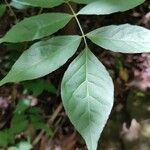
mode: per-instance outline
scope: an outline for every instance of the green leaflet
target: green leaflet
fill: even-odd
[[[61,88],[61,94],[63,102],[66,112],[72,123],[82,136],[85,140],[88,148],[88,150],[96,150],[97,148],[97,143],[104,126],[105,125],[113,105],[113,94],[114,89],[112,80],[105,68],[99,61],[92,53],[89,49],[85,49],[71,64],[65,73],[62,83]]]
[[[86,4],[90,3],[94,1],[98,1],[96,0],[70,0],[73,2],[81,4]]]
[[[11,82],[16,82],[38,78],[46,75],[52,72],[57,69],[65,63],[76,51],[80,43],[81,39],[81,37],[79,36],[58,36],[60,37],[55,37],[46,41],[42,41],[35,44],[31,46],[28,50],[23,53],[13,66],[12,68],[5,78],[0,82],[0,86],[6,83]]]
[[[19,42],[30,41],[44,37],[52,34],[56,32],[60,29],[62,28],[71,20],[72,16],[68,14],[62,13],[46,13],[44,14],[43,14],[26,18],[20,22],[18,23],[9,30],[4,37],[0,39],[0,43],[5,42],[10,42],[15,43]]]
[[[26,5],[22,5],[24,4],[18,2],[14,0],[12,0],[10,4],[10,6],[14,7],[14,8],[22,10],[25,9],[29,8],[31,6]]]
[[[65,1],[63,0],[13,0],[13,2],[23,5],[34,6],[35,7],[50,8],[57,6],[63,3]]]
[[[96,1],[91,3],[86,6],[80,10],[78,14],[95,15],[100,15],[109,14],[117,12],[122,12],[133,8],[143,3],[145,1],[143,0],[98,0]]]
[[[13,146],[8,148],[8,150],[31,150],[32,148],[32,144],[30,144],[30,143],[25,141],[21,141],[18,145],[17,143],[17,146]]]
[[[115,52],[128,53],[137,53],[150,52],[150,30],[147,29],[139,26],[138,26],[126,24],[122,25],[118,25],[120,26],[112,25],[100,28],[97,29],[87,34],[87,36],[91,41],[100,46],[104,48]]]

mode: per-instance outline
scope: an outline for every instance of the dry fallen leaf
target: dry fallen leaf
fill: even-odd
[[[126,123],[123,123],[122,130],[120,134],[121,134],[122,139],[128,142],[132,142],[138,140],[140,136],[141,132],[140,134],[141,130],[141,125],[135,120],[137,119],[132,119],[130,127],[128,128]]]
[[[75,145],[77,141],[77,138],[76,133],[72,133],[74,134],[67,136],[69,137],[65,137],[62,139],[62,143],[61,144],[62,150],[74,150],[75,149]]]

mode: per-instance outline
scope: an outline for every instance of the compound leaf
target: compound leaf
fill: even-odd
[[[143,3],[145,1],[143,0],[100,0],[93,2],[89,4],[80,10],[78,14],[95,15],[100,15],[109,14],[117,12],[122,12],[133,8]]]
[[[64,107],[68,116],[75,127],[79,132],[85,140],[88,148],[90,150],[96,150],[97,146],[97,143],[101,133],[108,118],[113,105],[113,93],[114,89],[112,80],[105,68],[99,60],[93,55],[91,51],[87,48],[73,61],[64,75],[61,87],[61,93]]]
[[[5,78],[0,82],[0,86],[6,83],[11,82],[16,82],[38,78],[46,75],[52,72],[57,69],[61,66],[74,54],[78,47],[80,43],[81,37],[79,36],[58,36],[60,37],[55,37],[50,39],[46,41],[42,41],[35,44],[31,46],[28,50],[23,53],[13,66],[12,68]]]
[[[13,0],[13,2],[23,5],[31,6],[38,7],[47,8],[51,8],[59,5],[63,3],[65,1],[63,0]]]
[[[44,14],[43,14],[26,18],[20,22],[18,23],[9,30],[4,37],[0,39],[0,43],[5,42],[10,42],[15,43],[20,42],[29,41],[41,38],[52,34],[56,32],[60,29],[62,28],[71,20],[72,16],[68,14],[62,13],[46,13]]]
[[[139,26],[133,25],[126,24],[122,25],[118,25],[120,26],[114,25],[107,26],[105,27],[99,28],[87,34],[87,36],[91,41],[100,46],[104,48],[115,52],[128,53],[137,53],[150,52],[150,30],[147,29]]]

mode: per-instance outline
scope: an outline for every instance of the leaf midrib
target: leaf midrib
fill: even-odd
[[[87,97],[89,97],[89,92],[88,81],[89,83],[88,78],[88,56],[89,50],[87,46],[85,50],[85,56],[86,54],[85,58],[86,56],[85,60],[86,58],[86,87]],[[89,125],[91,121],[90,122],[91,118],[90,112],[91,112],[89,101],[87,98],[88,106],[88,119],[89,117],[88,123],[88,127]],[[90,136],[91,146],[93,147],[93,142],[92,138],[91,134],[92,136],[91,132],[91,128],[89,129],[90,131]],[[92,148],[92,149],[93,149],[93,148]]]
[[[124,40],[123,39],[118,39],[117,38],[115,39],[115,38],[103,37],[102,35],[100,38],[97,38],[98,36],[93,36],[93,35],[91,35],[89,36],[89,39],[90,37],[94,37],[95,39],[98,39],[99,42],[101,39],[104,39],[105,40],[105,39],[108,39],[108,40],[113,40],[113,41],[122,41],[122,42],[133,42],[133,43],[138,43],[138,41],[134,41],[134,40],[127,40],[127,39],[124,39]],[[149,43],[149,41],[146,41],[146,42],[145,41],[141,42],[141,40],[139,40],[140,43]],[[100,36],[100,35],[99,36]]]
[[[18,2],[23,5],[32,6],[28,2]],[[49,4],[46,3],[44,3],[45,5],[42,5],[44,7],[46,6],[46,4],[49,6],[50,6]],[[35,6],[35,7],[40,7],[37,5],[33,3],[33,6]],[[48,7],[48,8],[51,8],[51,7]],[[61,4],[60,2],[58,4],[60,3]],[[55,6],[54,4],[52,6],[54,5]],[[17,1],[16,1],[17,2]],[[57,5],[56,5],[57,6]],[[47,8],[47,7],[46,7]]]
[[[48,56],[41,60],[42,61],[36,62],[36,63],[29,66],[25,68],[21,69],[19,69],[19,72],[14,75],[17,76],[17,75],[22,73],[24,70],[25,69],[31,68],[29,69],[31,69],[44,61],[47,61],[48,60],[50,55],[48,55]],[[51,57],[55,55],[58,51],[53,51],[55,52],[50,54],[52,54]],[[67,44],[70,45],[76,41],[78,40],[74,40],[74,42]],[[14,69],[13,67],[11,71],[15,70]],[[67,46],[62,46],[65,47]],[[6,77],[7,77],[7,76],[6,75]],[[4,77],[4,79],[5,79],[5,78]]]

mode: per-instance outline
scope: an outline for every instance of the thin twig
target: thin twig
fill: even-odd
[[[48,125],[53,123],[56,118],[58,114],[62,109],[63,108],[62,103],[57,107],[57,108],[51,117],[48,121],[47,123]],[[32,143],[33,146],[35,146],[40,140],[45,132],[43,129],[37,136]]]
[[[17,16],[16,15],[10,5],[7,1],[8,0],[4,0],[7,6],[14,17],[16,22],[18,22]]]
[[[43,10],[43,8],[40,8],[39,12],[38,13],[39,16],[42,12]]]

